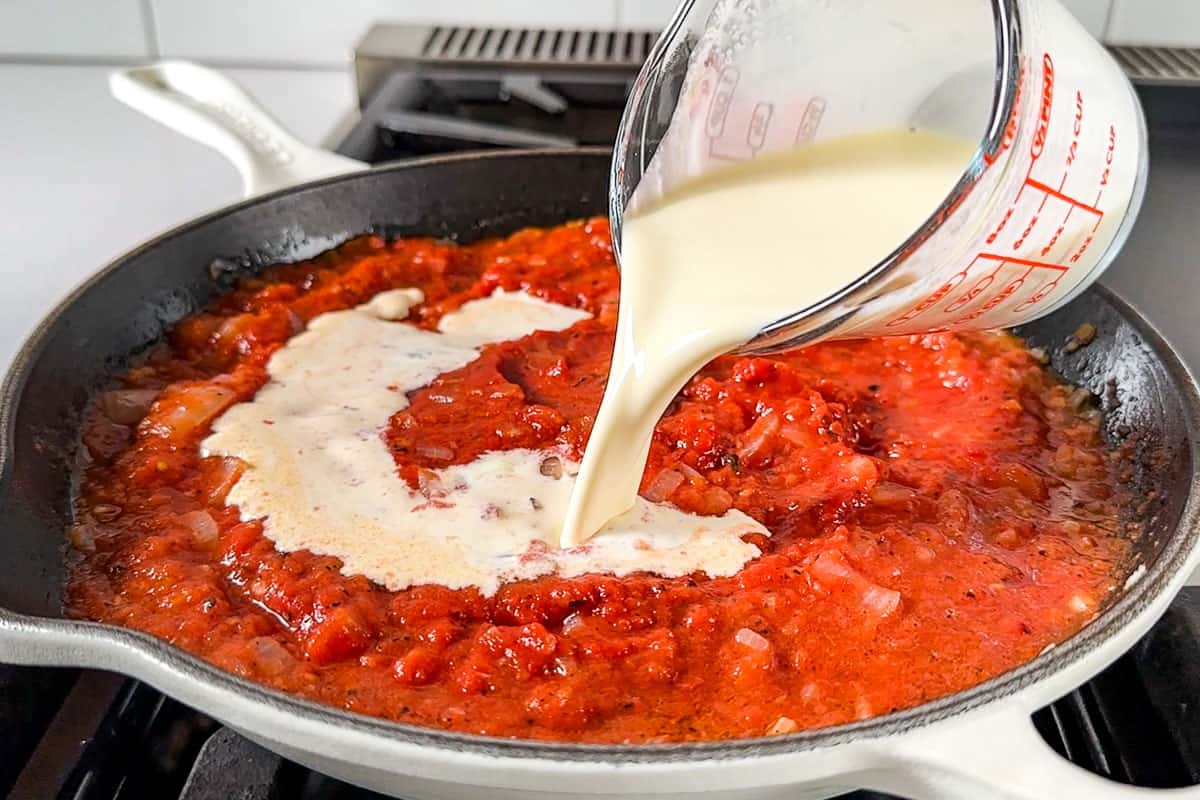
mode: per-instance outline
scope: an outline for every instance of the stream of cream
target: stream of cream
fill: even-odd
[[[686,381],[709,361],[748,342],[765,326],[826,298],[872,268],[915,232],[950,193],[972,157],[975,144],[929,131],[895,130],[820,143],[779,155],[761,157],[694,180],[623,221],[621,248],[621,295],[615,346],[607,387],[568,507],[560,544],[566,548],[579,545],[635,504],[655,424]]]

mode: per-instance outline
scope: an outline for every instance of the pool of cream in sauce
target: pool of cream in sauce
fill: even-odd
[[[407,393],[473,361],[486,344],[517,339],[535,331],[562,330],[587,317],[587,313],[517,293],[501,292],[469,303],[442,318],[438,333],[422,330],[401,321],[423,297],[416,289],[386,291],[357,308],[320,315],[269,359],[269,381],[252,400],[233,406],[218,419],[202,445],[203,455],[239,457],[247,466],[226,500],[238,506],[242,519],[263,519],[264,534],[282,551],[306,550],[341,559],[344,574],[360,574],[395,591],[421,583],[475,589],[490,596],[502,583],[556,572],[567,577],[591,573],[627,574],[643,570],[672,578],[700,570],[714,576],[733,575],[760,550],[740,538],[747,533],[768,534],[760,524],[734,509],[719,517],[702,517],[639,498],[589,542],[559,550],[560,533],[578,467],[558,452],[521,449],[486,453],[470,463],[433,471],[433,479],[414,492],[401,478],[381,436],[390,416],[407,406]],[[561,459],[561,477],[542,474],[541,463],[548,455]]]

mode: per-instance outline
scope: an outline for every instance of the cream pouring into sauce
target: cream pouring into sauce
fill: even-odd
[[[914,233],[948,195],[967,167],[975,144],[930,131],[894,130],[831,141],[743,163],[698,179],[623,221],[620,310],[609,380],[570,501],[560,541],[562,547],[577,546],[634,505],[656,422],[688,379],[707,362],[748,342],[766,325],[824,299],[870,269]]]
[[[271,356],[267,366],[270,380],[251,400],[233,406],[218,419],[202,445],[203,455],[237,457],[246,468],[227,498],[246,520],[262,519],[264,533],[282,551],[304,550],[341,559],[344,574],[360,574],[394,591],[423,583],[458,588],[474,587],[489,596],[503,583],[553,573],[567,576],[597,573],[624,575],[645,570],[671,578],[702,570],[713,576],[732,575],[761,551],[741,538],[747,534],[770,535],[759,523],[735,509],[719,517],[702,517],[640,499],[630,512],[612,521],[595,540],[575,549],[555,548],[577,466],[560,451],[507,450],[489,452],[468,463],[428,472],[421,490],[411,489],[401,478],[381,435],[390,416],[407,405],[407,393],[473,361],[489,343],[517,339],[536,330],[563,330],[589,315],[521,293],[496,292],[443,316],[435,333],[401,322],[423,295],[415,288],[385,291],[359,307],[322,314]],[[548,458],[561,466],[552,472],[542,467]]]

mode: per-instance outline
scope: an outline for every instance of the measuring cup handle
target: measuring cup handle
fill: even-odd
[[[118,100],[169,127],[218,151],[234,164],[242,177],[245,196],[249,197],[315,179],[366,169],[364,163],[308,146],[291,135],[236,83],[215,71],[185,61],[166,61],[147,66],[121,70],[110,75],[110,90]]]

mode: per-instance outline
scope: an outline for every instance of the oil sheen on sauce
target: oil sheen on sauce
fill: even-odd
[[[576,547],[635,504],[655,424],[687,380],[707,362],[748,342],[766,325],[823,300],[872,268],[912,235],[939,206],[963,174],[975,148],[973,143],[931,131],[899,129],[826,142],[746,162],[697,179],[623,220],[620,309],[609,380],[566,513],[560,544],[565,548]]]

